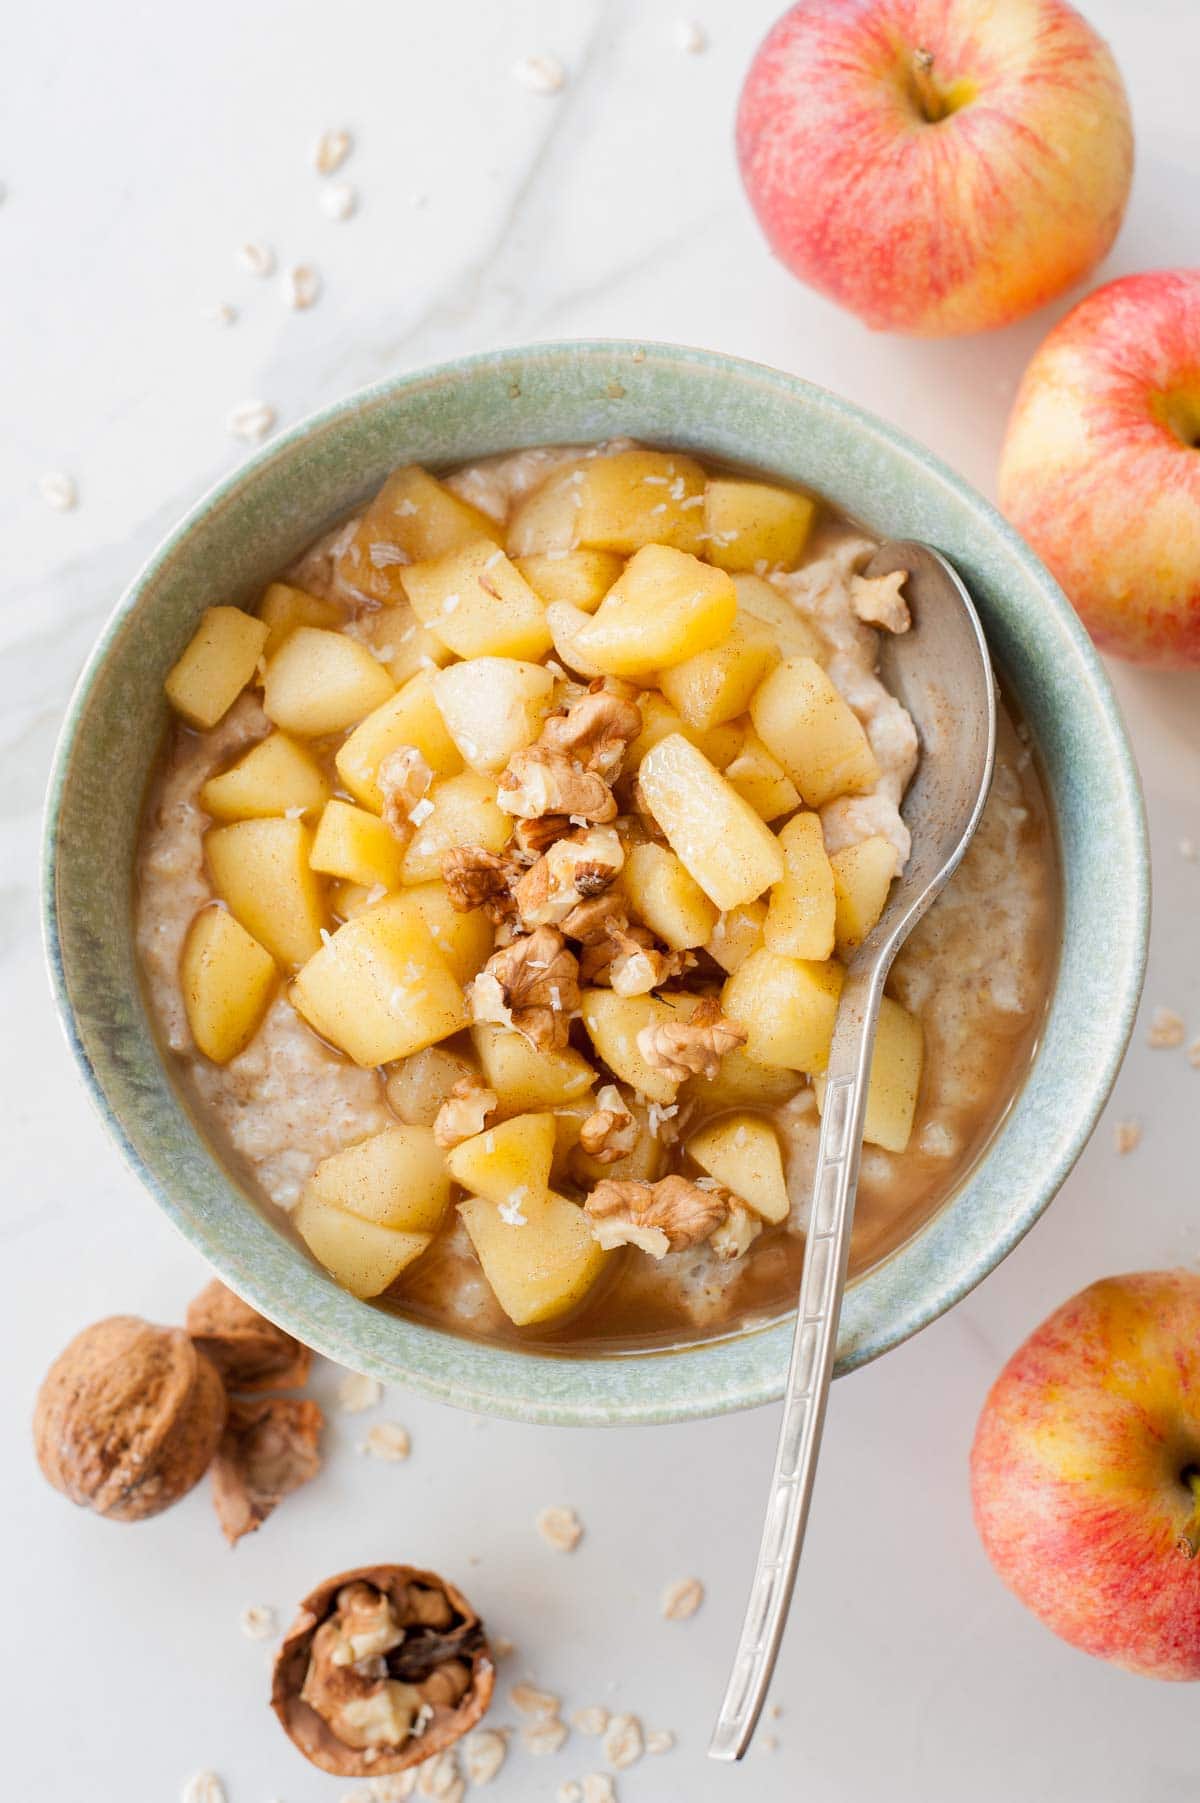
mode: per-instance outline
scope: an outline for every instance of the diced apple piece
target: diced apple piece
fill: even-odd
[[[224,1065],[244,1049],[257,1031],[278,982],[278,970],[273,958],[225,909],[209,905],[196,916],[184,941],[179,970],[180,985],[191,1034],[200,1051],[215,1063]]]
[[[805,1085],[800,1073],[779,1067],[764,1066],[751,1059],[744,1048],[738,1047],[722,1056],[715,1079],[693,1076],[679,1089],[679,1102],[692,1102],[707,1113],[720,1109],[752,1107],[766,1109],[783,1106]]]
[[[353,727],[394,695],[394,686],[388,673],[364,645],[342,633],[300,625],[291,632],[268,663],[264,680],[263,706],[268,718],[280,728],[303,737],[320,737]]]
[[[627,857],[619,882],[640,919],[671,949],[680,950],[701,946],[709,939],[718,918],[718,910],[699,887],[673,851],[650,842],[633,846]]]
[[[689,724],[701,730],[726,723],[745,711],[758,685],[779,660],[778,647],[771,637],[752,623],[737,622],[718,646],[688,658],[661,673],[661,690]]]
[[[686,1152],[702,1169],[747,1204],[756,1214],[769,1223],[778,1224],[789,1218],[790,1204],[778,1136],[771,1124],[760,1115],[742,1111],[711,1122],[687,1141]]]
[[[516,566],[534,591],[546,603],[565,602],[588,614],[594,613],[624,569],[624,559],[614,553],[598,550],[582,549],[555,554],[535,554],[514,559]]]
[[[488,1281],[502,1309],[518,1327],[554,1319],[581,1304],[599,1276],[609,1256],[594,1241],[587,1216],[579,1205],[551,1191],[543,1201],[522,1206],[522,1224],[509,1224],[495,1204],[480,1197],[469,1197],[460,1205],[459,1212]]]
[[[404,573],[405,591],[419,619],[461,658],[487,656],[539,659],[549,650],[552,642],[545,605],[530,587],[514,564],[488,539],[477,541],[434,561],[414,565]]]
[[[912,1130],[923,1065],[924,1042],[921,1022],[889,997],[882,1000],[869,1081],[863,1139],[889,1152],[902,1153],[907,1149]],[[825,1085],[823,1077],[813,1081],[819,1108],[823,1106]]]
[[[590,658],[580,643],[580,635],[590,624],[591,616],[580,609],[565,602],[549,603],[546,611],[547,623],[551,631],[553,648],[556,658],[571,672],[591,680],[604,675],[599,665]]]
[[[379,817],[361,808],[335,798],[326,805],[317,827],[310,856],[311,867],[318,872],[371,887],[379,885],[390,890],[399,887],[405,852],[397,838]]]
[[[755,900],[720,914],[705,947],[710,956],[728,972],[734,972],[751,953],[762,945],[768,903],[761,900]]]
[[[326,912],[322,885],[309,864],[313,833],[299,819],[267,818],[241,821],[210,830],[204,837],[204,849],[215,890],[245,929],[285,968],[301,965],[320,948]]]
[[[208,780],[199,791],[199,805],[214,818],[225,820],[272,817],[293,813],[297,808],[306,814],[319,812],[329,797],[329,783],[314,758],[285,734],[276,730],[245,753],[230,769]]]
[[[747,731],[738,753],[722,768],[726,779],[763,820],[770,822],[800,807],[800,794],[783,768],[752,729]]]
[[[594,1085],[595,1073],[585,1059],[571,1048],[560,1051],[538,1049],[519,1032],[491,1023],[479,1023],[471,1029],[485,1084],[496,1092],[505,1113],[545,1109],[571,1103],[584,1095]]]
[[[706,480],[702,467],[691,459],[678,454],[636,449],[598,457],[584,463],[576,486],[579,494],[577,536],[579,545],[621,553],[633,553],[646,546],[670,547],[698,554],[704,545],[703,496]]]
[[[784,594],[769,581],[757,575],[735,574],[733,578],[738,600],[739,618],[749,618],[769,631],[779,646],[781,657],[805,656],[821,663],[828,653],[819,633]]]
[[[531,744],[537,737],[553,699],[554,676],[542,665],[506,657],[483,656],[452,664],[432,677],[433,694],[451,736],[466,762],[475,770],[495,774],[506,766],[515,752]]]
[[[432,1234],[440,1227],[448,1205],[451,1186],[444,1155],[429,1126],[397,1125],[386,1129],[321,1161],[309,1182],[308,1193],[320,1201],[387,1228],[418,1234]]]
[[[544,1112],[522,1114],[503,1121],[453,1148],[445,1156],[445,1165],[452,1179],[468,1190],[497,1205],[524,1207],[525,1201],[541,1201],[548,1192],[556,1139],[554,1114]]]
[[[382,813],[385,799],[377,777],[381,765],[392,752],[408,747],[417,749],[436,776],[452,776],[462,771],[462,758],[448,731],[435,699],[430,672],[422,670],[389,700],[366,717],[338,750],[335,761],[338,774],[354,798],[376,813]]]
[[[407,1057],[388,1079],[387,1090],[388,1101],[402,1121],[409,1124],[433,1127],[441,1107],[449,1099],[456,1084],[477,1074],[469,1059],[443,1045],[433,1045]]]
[[[863,727],[822,668],[811,658],[794,656],[780,665],[760,684],[749,709],[757,733],[795,783],[808,807],[817,808],[842,795],[868,792],[879,780],[880,772]]]
[[[301,625],[329,629],[337,628],[345,619],[344,611],[334,603],[283,582],[276,582],[269,585],[259,606],[259,617],[269,628],[263,651],[267,660],[275,653],[294,629]]]
[[[625,770],[636,770],[648,752],[663,739],[677,732],[698,748],[718,770],[724,770],[730,760],[736,756],[743,742],[744,732],[741,724],[731,723],[701,731],[688,724],[657,689],[647,689],[637,698],[642,717],[642,730],[630,745],[624,764]]]
[[[722,993],[723,1013],[747,1031],[746,1053],[753,1062],[817,1074],[826,1068],[844,973],[842,966],[834,961],[819,963],[785,957],[764,947],[754,953],[728,978]]]
[[[873,835],[855,845],[844,848],[830,857],[836,902],[836,944],[839,955],[843,957],[857,949],[881,917],[897,870],[897,854],[891,842],[881,835]]]
[[[339,581],[375,600],[390,604],[404,600],[403,576],[407,565],[443,556],[480,537],[501,543],[502,530],[486,515],[417,466],[408,466],[393,472],[370,504],[335,563]]]
[[[360,616],[355,627],[356,632],[385,666],[397,687],[402,687],[421,671],[442,667],[452,660],[454,653],[439,638],[420,622],[406,598],[391,605]]]
[[[783,858],[774,834],[705,757],[680,734],[663,740],[646,755],[638,771],[639,784],[645,803],[689,873],[719,910],[729,910],[754,899],[783,876]]]
[[[636,678],[676,665],[721,643],[731,631],[736,617],[736,594],[730,577],[686,552],[660,544],[648,544],[632,556],[622,576],[604,598],[596,614],[576,624],[573,641],[580,656],[601,673]],[[551,623],[563,617],[563,604],[555,604]]]
[[[462,989],[416,911],[372,909],[341,926],[300,971],[289,992],[292,1003],[315,1030],[364,1068],[386,1064],[449,1036],[467,1024],[468,1012]]]
[[[502,851],[512,832],[512,818],[499,809],[496,801],[497,789],[494,779],[473,771],[435,782],[426,798],[433,809],[417,827],[405,853],[403,880],[408,885],[424,883],[441,877],[444,854],[452,848],[471,845],[493,852]]]
[[[772,889],[764,929],[764,943],[770,950],[794,958],[820,961],[830,958],[834,949],[835,893],[833,872],[825,851],[820,819],[816,814],[807,812],[796,815],[781,828],[778,839],[785,861],[784,879]]]
[[[637,1045],[638,1034],[647,1027],[674,1023],[689,1017],[702,998],[693,995],[673,997],[670,1001],[648,994],[622,998],[609,988],[595,988],[582,992],[583,1023],[598,1056],[620,1080],[651,1101],[669,1105],[674,1101],[678,1083],[644,1058]]]
[[[398,895],[379,901],[378,907],[392,909],[404,907],[416,910],[425,923],[436,945],[460,983],[464,984],[474,977],[494,951],[494,935],[492,926],[483,911],[459,912],[452,906],[445,884],[438,879],[405,887]]]
[[[725,478],[709,479],[705,492],[705,529],[708,535],[707,554],[713,563],[729,571],[755,571],[760,564],[790,570],[796,567],[806,544],[816,511],[816,503],[805,494],[757,482]]]
[[[191,725],[204,731],[216,725],[254,676],[269,630],[262,621],[235,607],[218,606],[207,609],[188,645],[165,679],[165,693],[173,708]]]
[[[381,1294],[429,1246],[432,1235],[394,1230],[346,1212],[308,1194],[303,1196],[291,1219],[318,1262],[350,1293],[365,1300]]]
[[[528,494],[516,502],[509,520],[505,542],[509,555],[514,558],[566,553],[576,547],[579,509],[577,475],[582,472],[583,464],[581,460],[560,466]]]

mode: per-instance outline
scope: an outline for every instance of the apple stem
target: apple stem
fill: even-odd
[[[1180,1552],[1189,1558],[1195,1558],[1200,1552],[1200,1470],[1190,1470],[1185,1473],[1185,1480],[1192,1493],[1194,1507],[1190,1524],[1181,1532],[1178,1543]]]
[[[934,56],[929,50],[917,49],[912,56],[912,81],[918,108],[929,123],[938,123],[946,117],[949,109],[934,77]]]

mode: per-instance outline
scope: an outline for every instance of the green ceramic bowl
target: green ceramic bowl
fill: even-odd
[[[654,1422],[715,1414],[777,1399],[783,1388],[791,1326],[778,1324],[676,1352],[599,1358],[550,1357],[496,1349],[398,1319],[351,1298],[270,1225],[210,1154],[164,1068],[141,1000],[132,944],[130,896],[135,837],[146,774],[163,729],[162,680],[207,604],[247,601],[316,534],[346,514],[404,460],[441,467],[514,447],[629,435],[764,469],[819,491],[882,535],[927,539],[953,559],[974,593],[995,656],[1037,738],[1055,803],[1065,877],[1065,944],[1041,1048],[1017,1101],[969,1180],[918,1235],[847,1292],[838,1363],[843,1373],[893,1347],[957,1302],[1012,1249],[1057,1192],[1092,1130],[1123,1056],[1140,991],[1147,938],[1149,870],[1139,783],[1117,707],[1090,643],[1050,576],[990,506],[914,442],[820,389],[769,369],[704,351],[620,342],[568,342],[472,358],[375,386],[277,439],[210,494],[166,541],[120,602],[84,672],[68,711],[49,792],[45,848],[45,936],[57,1002],[78,1063],[109,1129],[157,1202],[233,1288],[308,1344],[349,1366],[472,1410],[556,1423]]]

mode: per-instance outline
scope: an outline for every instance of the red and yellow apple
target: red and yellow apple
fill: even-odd
[[[970,1465],[975,1516],[988,1556],[1010,1589],[1052,1630],[1074,1646],[1140,1674],[1175,1680],[1200,1680],[1200,1279],[1194,1272],[1174,1271],[1118,1277],[1096,1283],[1058,1309],[1016,1352],[994,1384],[978,1424]]]
[[[1026,372],[1008,428],[999,474],[1001,507],[1056,576],[1100,648],[1134,661],[1169,668],[1200,666],[1200,269],[1139,274],[1113,282],[1085,299],[1049,335]]]
[[[773,250],[794,274],[881,329],[933,336],[972,332],[1009,323],[1043,304],[1084,276],[1108,251],[1120,226],[1132,178],[1133,142],[1128,102],[1119,72],[1105,43],[1066,0],[800,0],[773,28],[757,53],[743,89],[736,132],[744,185]]]

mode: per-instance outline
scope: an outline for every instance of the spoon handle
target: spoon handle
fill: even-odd
[[[838,1321],[846,1277],[871,1056],[886,970],[877,962],[847,976],[839,1004],[829,1062],[794,1338],[771,1488],[756,1569],[734,1663],[709,1748],[711,1759],[739,1760],[747,1750],[764,1703],[781,1643],[805,1532],[836,1349]]]

